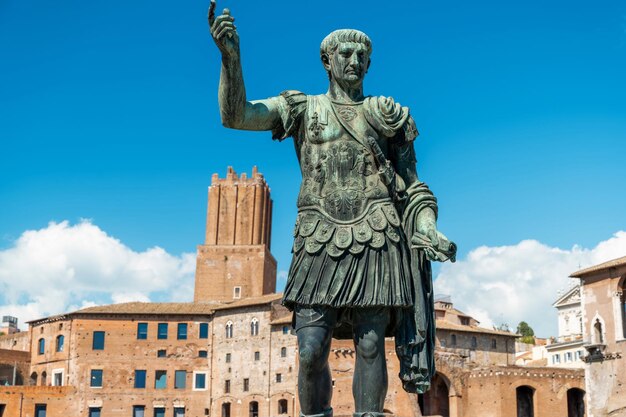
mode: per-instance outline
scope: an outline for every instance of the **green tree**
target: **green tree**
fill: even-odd
[[[518,324],[516,333],[522,335],[521,339],[520,339],[522,343],[533,344],[535,343],[534,332],[534,330],[524,321],[522,321]]]

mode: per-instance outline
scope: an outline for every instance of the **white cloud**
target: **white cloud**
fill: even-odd
[[[570,274],[580,269],[626,255],[626,232],[620,231],[609,239],[601,242],[592,249],[587,249],[576,246],[568,250],[551,247],[534,240],[526,240],[512,246],[492,247],[482,246],[471,251],[465,259],[453,264],[447,263],[442,266],[434,285],[436,293],[451,295],[455,306],[481,321],[481,326],[489,327],[494,324],[508,323],[513,331],[521,320],[528,322],[539,337],[557,336],[557,322],[556,311],[551,305],[558,297],[559,291],[574,284],[575,280],[568,278]]]
[[[50,223],[46,228],[26,231],[14,242],[13,246],[0,252],[0,314],[18,316],[21,328],[25,328],[24,321],[75,310],[92,305],[132,301],[191,301],[193,297],[193,282],[195,267],[195,254],[189,252],[175,257],[159,247],[150,248],[142,252],[134,251],[90,222],[85,220],[74,226],[65,221],[60,223]]]

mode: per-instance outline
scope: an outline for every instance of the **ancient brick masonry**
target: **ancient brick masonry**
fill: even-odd
[[[194,302],[223,302],[242,298],[255,297],[275,292],[276,262],[270,251],[272,202],[269,188],[263,176],[254,167],[250,179],[245,173],[239,176],[229,167],[226,178],[220,179],[217,174],[213,175],[209,192],[205,244],[198,247]]]

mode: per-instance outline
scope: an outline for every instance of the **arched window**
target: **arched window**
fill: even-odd
[[[29,385],[33,386],[37,385],[38,374],[36,372],[32,372],[30,376]]]
[[[38,354],[40,355],[44,354],[45,350],[45,340],[44,338],[40,338],[38,341]]]
[[[456,346],[457,344],[457,339],[456,335],[452,334],[451,337],[451,346]]]
[[[572,388],[567,391],[568,417],[585,417],[585,408],[584,397],[585,393],[583,390],[576,388]]]
[[[259,412],[258,411],[259,408],[258,403],[257,401],[251,401],[249,405],[249,417],[258,417]]]
[[[233,336],[233,325],[232,321],[228,321],[225,328],[226,330],[226,338],[232,338]]]
[[[45,371],[43,371],[41,375],[41,386],[46,386],[47,384],[47,372]]]
[[[278,401],[278,414],[287,414],[288,412],[288,402],[286,399],[282,399]]]
[[[283,358],[287,356],[287,351],[286,347],[281,347],[281,357],[283,357]]]
[[[534,417],[534,388],[527,386],[521,386],[516,389],[517,407],[517,417]]]
[[[259,323],[257,318],[253,318],[251,321],[250,325],[251,329],[251,336],[257,336],[259,332]]]
[[[58,335],[56,339],[56,352],[62,352],[64,347],[64,336],[62,335]]]

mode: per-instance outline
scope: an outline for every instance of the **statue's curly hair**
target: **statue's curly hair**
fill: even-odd
[[[336,49],[339,43],[346,42],[351,42],[360,43],[366,46],[368,55],[371,55],[372,49],[372,44],[370,38],[364,33],[358,30],[352,29],[340,29],[332,32],[324,38],[320,46],[320,55],[331,55]]]

